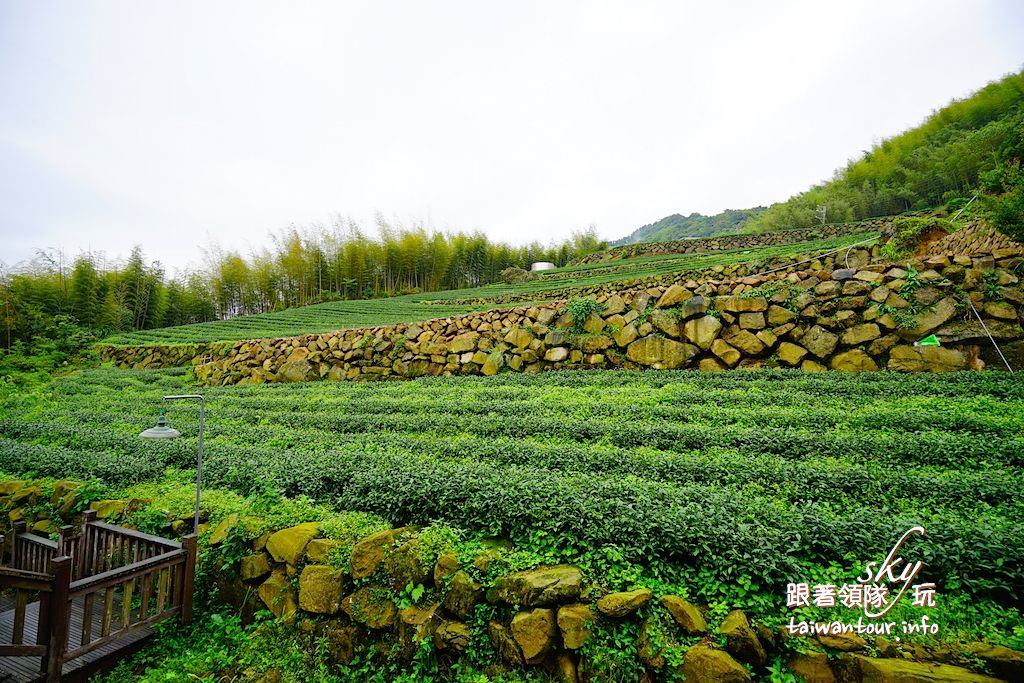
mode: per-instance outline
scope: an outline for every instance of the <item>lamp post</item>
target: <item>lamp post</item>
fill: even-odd
[[[196,498],[194,514],[194,533],[198,534],[200,506],[201,475],[203,452],[203,437],[205,417],[205,401],[202,395],[173,395],[163,397],[164,401],[183,400],[198,400],[200,404],[200,417],[198,437],[198,451],[196,473]],[[175,438],[181,435],[179,431],[170,427],[167,423],[164,410],[161,410],[156,425],[141,432],[139,437],[150,439]]]

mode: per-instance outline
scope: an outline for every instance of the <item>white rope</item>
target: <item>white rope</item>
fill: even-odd
[[[1014,371],[1007,360],[975,307],[972,300],[968,297],[967,301],[979,322],[1002,360],[1011,374],[1015,372]]]
[[[968,207],[978,198],[978,194],[975,194],[970,201],[969,201],[950,219],[950,223],[951,222],[955,221],[964,210]]]

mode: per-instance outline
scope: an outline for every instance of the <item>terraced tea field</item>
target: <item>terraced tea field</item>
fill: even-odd
[[[740,249],[701,254],[649,256],[601,263],[570,266],[543,272],[537,279],[517,285],[495,284],[477,288],[428,293],[413,296],[420,301],[454,302],[484,300],[507,296],[530,297],[537,301],[550,300],[553,294],[567,289],[591,287],[645,278],[699,271],[742,263],[765,263],[774,258],[783,257],[811,256],[874,240],[879,236],[876,232],[858,234],[755,249]]]
[[[395,525],[443,520],[481,535],[498,535],[535,546],[545,538],[560,557],[610,551],[662,580],[683,581],[709,601],[720,591],[779,598],[786,582],[856,565],[866,552],[881,552],[913,524],[929,530],[920,557],[950,604],[1003,607],[1018,604],[1024,592],[1024,567],[1007,559],[1024,557],[1024,381],[1015,376],[974,373],[940,376],[852,375],[759,371],[712,374],[626,371],[420,380],[388,384],[323,383],[208,389],[206,484],[250,494],[274,485],[289,496],[303,495],[337,509],[374,512]],[[132,371],[97,369],[55,381],[48,392],[7,400],[0,422],[0,471],[62,477],[95,477],[112,484],[148,481],[170,468],[190,468],[196,450],[193,437],[158,443],[136,438],[151,423],[164,395],[189,388],[184,370]],[[175,405],[169,417],[186,435],[196,434],[196,413]]]
[[[214,341],[293,336],[344,329],[417,321],[462,314],[488,307],[459,305],[431,305],[413,297],[405,296],[385,299],[340,301],[295,308],[278,312],[241,316],[233,319],[173,327],[122,333],[106,339],[105,343],[125,345],[204,343]]]
[[[673,254],[638,257],[566,266],[542,272],[540,282],[578,278],[604,271],[616,271],[635,270],[644,274],[640,277],[708,268],[752,260],[766,260],[771,258],[805,253],[810,254],[842,248],[857,243],[877,238],[880,233],[868,231],[856,234],[769,247],[737,249],[704,254]]]
[[[830,251],[877,237],[877,232],[854,235],[753,250],[737,250],[701,255],[668,255],[570,267],[548,272],[537,280],[517,285],[495,284],[475,288],[418,294],[382,299],[332,302],[227,320],[118,334],[105,340],[105,343],[124,345],[181,344],[291,336],[438,318],[505,306],[499,303],[475,305],[447,304],[446,301],[489,299],[509,295],[529,295],[537,302],[552,300],[558,290],[599,285],[633,279],[699,270],[749,261]]]

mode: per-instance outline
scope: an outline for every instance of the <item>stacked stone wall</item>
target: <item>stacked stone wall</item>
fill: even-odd
[[[1001,369],[988,335],[1001,344],[1016,368],[1024,354],[1024,294],[1018,274],[1024,261],[1020,246],[977,256],[950,253],[901,264],[869,264],[853,269],[831,261],[830,267],[727,280],[680,279],[671,284],[596,294],[590,311],[571,301],[496,310],[421,322],[278,339],[254,340],[197,347],[191,358],[178,347],[101,347],[102,356],[126,368],[192,364],[197,378],[206,385],[249,384],[319,380],[375,380],[436,375],[493,375],[499,372],[536,372],[575,368],[697,368],[708,371],[761,367],[794,367],[809,371],[947,371],[990,368]],[[942,346],[914,346],[916,342],[934,333]]]
[[[695,281],[713,280],[722,281],[754,276],[765,273],[793,273],[801,269],[816,270],[830,270],[836,267],[855,268],[879,260],[880,248],[876,246],[871,248],[854,247],[808,255],[804,254],[771,258],[763,260],[757,259],[678,273],[670,273],[642,278],[623,279],[599,285],[554,287],[540,291],[484,297],[456,299],[436,299],[432,303],[446,305],[508,304],[535,301],[539,298],[560,299],[564,298],[607,295],[626,290],[667,286],[684,280]],[[552,278],[552,286],[558,281]],[[587,271],[588,276],[596,271]]]

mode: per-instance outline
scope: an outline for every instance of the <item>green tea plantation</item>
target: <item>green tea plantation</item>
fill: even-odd
[[[205,484],[251,496],[272,485],[288,497],[303,496],[334,509],[374,513],[396,526],[442,521],[481,536],[500,536],[527,547],[541,544],[565,559],[613,547],[619,558],[661,581],[682,581],[707,600],[740,599],[773,611],[787,582],[834,567],[853,568],[866,553],[879,552],[910,526],[923,525],[930,536],[920,557],[948,597],[989,606],[1017,604],[1024,589],[1024,566],[1009,559],[1024,556],[1024,510],[1018,494],[1024,487],[1024,381],[1003,373],[938,376],[858,375],[761,371],[714,374],[663,372],[567,373],[489,378],[440,378],[388,384],[321,383],[208,390]],[[153,443],[136,437],[161,407],[161,395],[188,391],[188,378],[182,370],[132,372],[100,368],[57,381],[42,395],[9,400],[0,423],[0,470],[44,476],[94,478],[115,486],[152,480],[169,468],[189,469],[194,461],[195,439]],[[196,433],[196,412],[176,406],[171,419],[187,436]],[[996,611],[1008,626],[1018,621],[1017,611]]]

